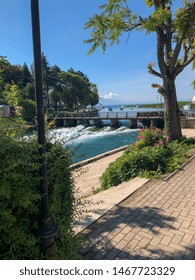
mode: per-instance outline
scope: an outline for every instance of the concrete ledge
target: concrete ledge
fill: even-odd
[[[128,148],[126,147],[129,147],[129,145],[127,145],[122,147],[106,152],[94,157],[88,159],[77,163],[71,165],[70,168],[72,169],[80,167],[96,161],[103,158],[116,153],[124,150]]]
[[[116,187],[112,187],[104,191],[102,191],[94,195],[90,196],[86,199],[82,199],[82,205],[84,205],[83,210],[83,216],[81,220],[77,222],[73,225],[73,230],[76,235],[83,231],[86,228],[98,219],[113,207],[118,204],[120,203],[132,194],[150,180],[151,179],[139,178],[141,177],[136,177],[130,181],[126,182],[124,182]]]
[[[184,128],[191,128],[191,129],[195,128],[195,118],[186,118],[188,119],[183,119],[179,120],[181,121],[181,127]]]

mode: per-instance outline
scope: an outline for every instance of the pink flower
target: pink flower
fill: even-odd
[[[137,136],[135,137],[139,140],[144,138],[144,136],[140,135],[141,136]]]
[[[161,140],[159,143],[159,145],[163,145],[163,141]]]
[[[155,137],[152,137],[153,142],[155,139]]]

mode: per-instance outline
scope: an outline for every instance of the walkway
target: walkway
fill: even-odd
[[[195,259],[195,157],[193,159],[166,181],[157,180],[148,182],[142,187],[122,202],[114,207],[94,223],[82,232],[85,239],[85,244],[81,250],[86,259],[181,259]]]

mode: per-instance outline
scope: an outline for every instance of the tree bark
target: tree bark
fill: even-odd
[[[180,118],[180,113],[178,104],[177,99],[175,83],[175,79],[165,78],[167,79],[163,79],[163,88],[164,88],[166,93],[165,93],[164,97],[165,105],[165,121],[169,130],[171,140],[178,139],[180,139],[182,136]]]

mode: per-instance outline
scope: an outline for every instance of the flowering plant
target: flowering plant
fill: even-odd
[[[152,127],[148,127],[150,128],[142,128],[138,131],[138,135],[137,137],[138,141],[136,142],[136,146],[140,148],[140,147],[151,146],[157,146],[164,147],[170,140],[170,138],[167,130],[162,130],[158,128]]]

